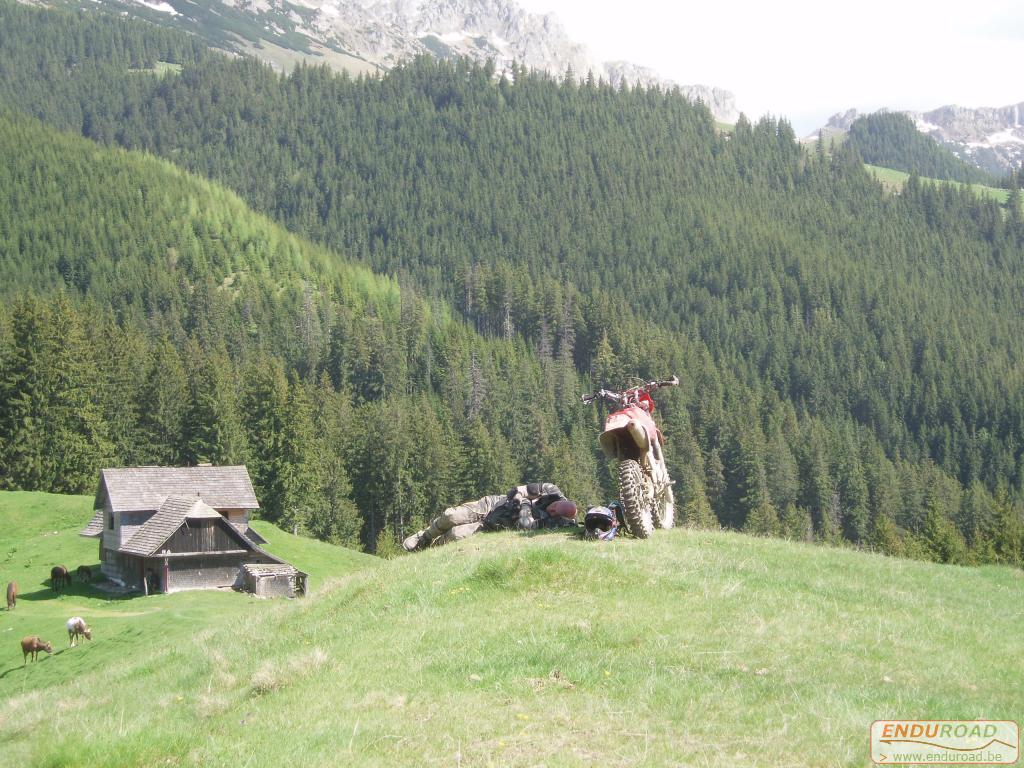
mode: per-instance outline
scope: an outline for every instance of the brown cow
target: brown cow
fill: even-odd
[[[48,654],[52,654],[52,647],[50,643],[42,640],[37,636],[29,636],[22,639],[21,645],[23,652],[23,664],[27,663],[28,656],[31,655],[33,661],[37,661],[37,655],[39,651],[44,651]]]
[[[59,592],[61,588],[71,585],[71,577],[69,572],[63,565],[55,566],[51,570],[51,587],[55,592]]]
[[[87,583],[91,583],[92,573],[91,568],[85,565],[80,565],[77,569],[77,575],[81,582]]]
[[[7,598],[7,608],[9,611],[14,609],[16,606],[18,591],[18,587],[16,582],[12,581],[7,584],[7,590],[6,594]]]

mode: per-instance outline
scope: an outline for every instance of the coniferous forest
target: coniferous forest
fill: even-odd
[[[191,37],[126,20],[0,5],[0,486],[91,494],[100,466],[247,462],[266,517],[324,539],[390,554],[399,538],[446,506],[526,480],[553,480],[584,506],[613,498],[612,471],[596,447],[602,414],[579,404],[582,391],[678,373],[683,384],[657,400],[684,522],[853,545],[946,562],[1021,562],[1024,545],[1024,376],[1024,226],[1017,192],[1004,208],[958,187],[909,183],[900,195],[887,194],[865,171],[855,145],[804,151],[787,122],[768,118],[720,131],[706,108],[675,93],[517,71],[509,78],[463,61],[417,60],[384,76],[352,78],[308,66],[282,75],[257,62],[210,53]]]

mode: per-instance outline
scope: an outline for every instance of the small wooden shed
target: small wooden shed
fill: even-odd
[[[303,596],[306,592],[308,575],[287,564],[265,564],[249,563],[243,566],[245,590],[259,597],[290,597]]]

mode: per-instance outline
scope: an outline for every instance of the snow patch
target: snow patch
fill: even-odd
[[[1024,143],[1024,138],[1015,134],[1013,129],[1012,128],[993,134],[987,137],[986,142],[991,145],[1017,143]]]
[[[989,148],[1011,144],[1024,144],[1024,138],[1014,133],[1013,129],[1006,129],[1006,130],[991,134],[982,141],[974,142],[965,142],[965,146],[976,148]]]
[[[339,18],[341,14],[340,10],[337,4],[331,3],[326,3],[320,7],[319,10],[320,15],[331,18]]]
[[[915,125],[920,132],[929,133],[941,131],[941,127],[922,118],[915,118]]]
[[[152,0],[136,0],[139,4],[156,11],[174,16],[180,15],[173,6],[163,0],[155,2]]]
[[[173,16],[180,15],[173,6],[162,0],[154,2],[153,0],[135,0],[140,4],[151,9],[162,13],[166,13]]]
[[[460,42],[468,37],[467,33],[460,31],[456,31],[443,34],[434,34],[438,39],[447,44]]]

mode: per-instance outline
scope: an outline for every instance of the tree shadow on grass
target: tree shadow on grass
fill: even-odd
[[[73,574],[71,584],[58,591],[53,591],[49,578],[39,583],[40,588],[32,592],[19,593],[18,598],[19,602],[23,600],[30,602],[52,600],[64,595],[78,597],[97,598],[109,601],[118,600],[125,600],[143,596],[141,592],[127,592],[98,576],[100,567],[98,563],[91,567],[94,576],[91,582],[83,582]]]
[[[25,669],[34,664],[46,661],[48,657],[57,657],[71,648],[61,648],[60,650],[56,650],[51,654],[40,653],[39,658],[34,662],[30,659],[23,664],[12,666],[0,673],[0,680],[6,678],[10,673]]]
[[[543,528],[531,531],[521,531],[520,535],[528,538],[541,537],[556,537],[564,539],[582,538],[584,533],[584,527],[580,524],[573,526],[563,526],[555,528]]]

